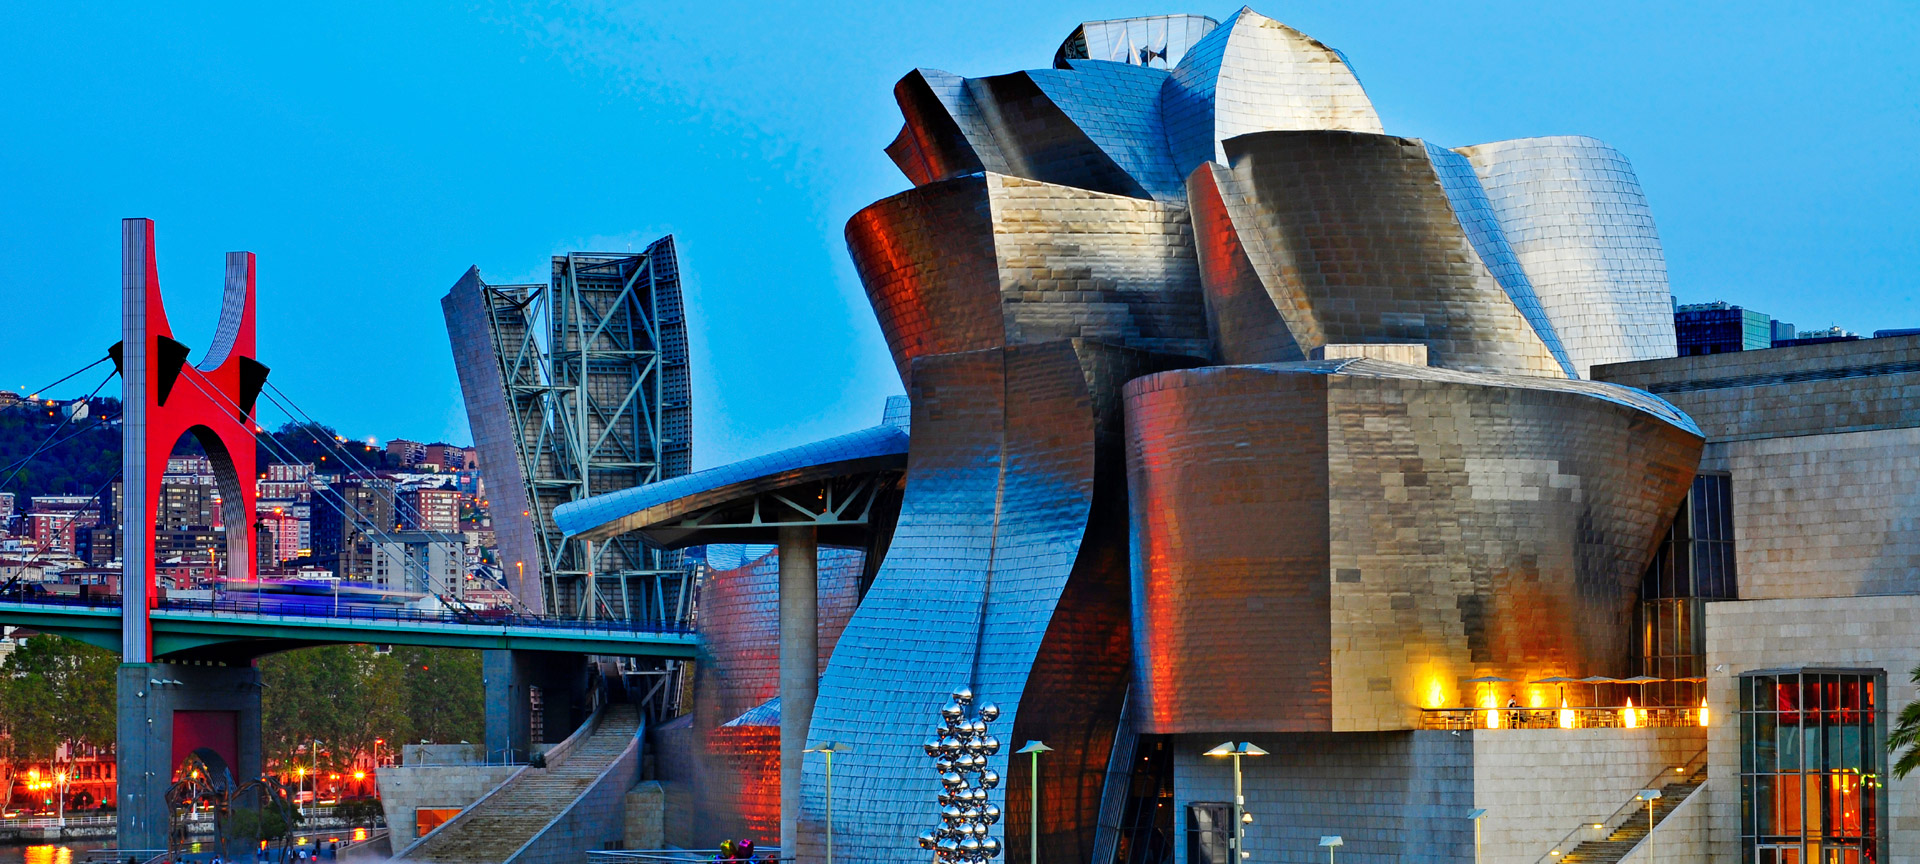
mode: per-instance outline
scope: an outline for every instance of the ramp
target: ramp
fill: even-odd
[[[637,777],[642,719],[637,705],[610,705],[571,738],[551,751],[547,768],[526,768],[454,818],[395,855],[395,859],[443,864],[532,864],[547,860],[577,860],[588,848],[598,848],[603,836],[618,837],[623,827],[619,808],[578,807],[578,801],[625,793]]]

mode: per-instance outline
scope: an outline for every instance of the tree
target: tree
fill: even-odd
[[[436,741],[479,740],[484,712],[479,653],[454,649],[398,648],[389,655],[378,655],[367,645],[339,645],[294,650],[266,657],[260,663],[263,682],[263,743],[267,760],[289,768],[297,765],[322,770],[348,770],[358,756],[371,754],[377,738],[397,744],[422,738]],[[321,755],[300,752],[316,740],[323,743]]]
[[[42,635],[30,638],[0,663],[0,731],[6,738],[0,744],[9,764],[44,762],[54,766],[63,748],[69,759],[82,747],[111,748],[115,741],[115,698],[118,657],[112,652],[60,636]]]
[[[1909,773],[1920,767],[1920,698],[1916,698],[1902,709],[1888,735],[1888,751],[1900,754],[1892,767],[1894,777],[1904,779]],[[1909,674],[1913,683],[1920,686],[1920,666],[1916,666]]]

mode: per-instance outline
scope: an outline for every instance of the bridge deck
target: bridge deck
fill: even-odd
[[[501,649],[689,659],[695,656],[698,638],[690,629],[639,622],[595,622],[514,617],[495,620],[453,613],[425,613],[402,609],[343,608],[334,614],[315,614],[310,610],[283,612],[235,602],[167,601],[151,615],[155,656],[174,658],[199,654],[254,655],[310,645],[360,643],[481,649]],[[0,599],[0,623],[68,636],[114,651],[122,649],[120,605],[67,598]]]

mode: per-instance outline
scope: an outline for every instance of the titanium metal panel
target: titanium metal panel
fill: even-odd
[[[1484,265],[1460,225],[1421,142],[1416,139],[1338,131],[1295,131],[1247,134],[1227,141],[1228,167],[1201,166],[1189,178],[1192,189],[1214,182],[1238,241],[1297,347],[1308,352],[1325,344],[1424,343],[1434,366],[1471,371],[1563,377],[1566,372]],[[1222,294],[1222,303],[1244,302],[1249,286],[1209,286],[1209,294]],[[1239,335],[1262,347],[1281,343],[1253,328],[1234,332],[1222,327],[1217,333]],[[1218,344],[1218,356],[1244,358],[1255,353],[1250,345]],[[1206,223],[1210,230],[1222,229],[1216,219]]]
[[[989,173],[925,186],[878,202],[855,215],[846,228],[850,252],[904,381],[915,357],[1069,338],[1085,338],[1159,353],[1206,357],[1209,351],[1190,228],[1184,208]]]
[[[1685,416],[1651,394],[1588,381],[1465,373],[1365,359],[1184,370],[1142,377],[1125,388],[1133,547],[1135,717],[1145,734],[1264,731],[1373,731],[1417,728],[1420,706],[1461,704],[1465,679],[1486,673],[1525,680],[1551,675],[1624,674],[1631,659],[1632,610],[1638,583],[1664,524],[1691,482],[1703,441]]]
[[[1155,200],[1176,205],[1185,203],[1184,179],[1174,166],[1169,153],[1159,107],[1159,95],[1168,75],[1159,69],[1095,61],[1072,61],[1067,70],[1035,70],[1022,73],[1034,82],[1060,111]]]
[[[1276,130],[1329,129],[1382,133],[1384,129],[1365,92],[1339,53],[1299,31],[1243,7],[1233,18],[1198,40],[1173,70],[1160,98],[1168,141],[1177,171],[1190,172],[1205,161],[1228,161],[1222,142],[1247,133]]]
[[[1426,141],[1426,151],[1457,218],[1483,262],[1570,378],[1587,377],[1574,367],[1551,320],[1542,306],[1535,290],[1508,241],[1477,174],[1465,156]]]
[[[1579,136],[1559,136],[1494,142],[1459,149],[1478,173],[1490,206],[1580,376],[1587,376],[1592,365],[1675,356],[1676,349],[1670,293],[1664,254],[1647,199],[1628,161],[1617,150],[1595,139]]]
[[[1137,374],[1188,362],[1078,341],[1058,341],[920,358],[910,374],[915,437],[902,513],[885,563],[842,637],[824,677],[811,726],[814,739],[851,742],[862,757],[836,765],[836,806],[863,816],[837,831],[837,847],[854,860],[916,861],[924,857],[911,838],[924,826],[937,788],[917,747],[950,688],[963,684],[1000,705],[1008,742],[1042,737],[1056,746],[1042,774],[1046,859],[1083,861],[1091,852],[1106,760],[1123,695],[1128,660],[1117,390],[1121,382]],[[1005,811],[1025,813],[1028,778],[1009,745],[989,762],[1006,779],[992,797]],[[807,765],[805,819],[817,825],[824,808],[823,774]],[[1008,856],[1025,857],[1024,833],[1007,829]]]

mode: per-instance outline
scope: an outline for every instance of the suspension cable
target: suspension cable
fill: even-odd
[[[111,355],[107,355],[49,384],[29,392],[29,397],[4,408],[0,408],[0,413],[35,401],[39,395],[45,393],[55,387],[97,366],[101,363],[111,360]]]
[[[344,516],[355,517],[373,529],[376,539],[386,543],[399,543],[388,532],[337,490],[315,484],[310,477],[308,482],[315,495]],[[267,447],[271,455],[288,465],[301,464],[295,455],[271,436],[261,431],[257,422],[251,430],[245,421],[227,417],[227,421],[236,423],[259,443]],[[431,595],[442,601],[464,608],[468,608],[464,602],[444,596],[434,590],[431,574],[425,571],[425,565],[415,561],[409,556],[401,555],[403,568],[409,565],[418,570],[423,592]],[[242,418],[246,416],[234,402],[208,380],[206,388],[189,376],[187,379],[194,387],[210,398],[223,402]],[[326,499],[324,492],[332,492],[338,503]],[[195,368],[194,374],[204,376]]]
[[[0,481],[0,489],[4,489],[25,468],[26,464],[48,449],[50,444],[57,435],[73,422],[74,413],[68,413],[64,419],[25,457],[15,464],[5,479]],[[83,401],[90,405],[92,400],[117,373],[110,373]]]

